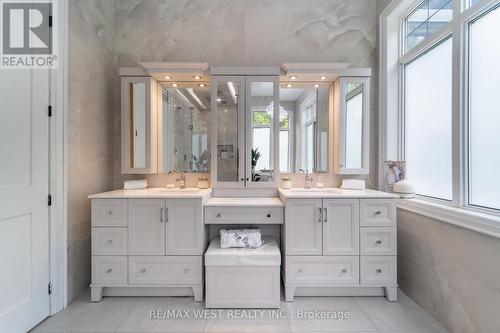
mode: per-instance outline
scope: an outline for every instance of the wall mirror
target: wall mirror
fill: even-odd
[[[210,168],[209,153],[209,132],[211,97],[211,87],[209,82],[181,82],[177,83],[167,82],[160,82],[161,90],[159,125],[159,152],[162,162],[159,172],[167,172],[171,170],[189,173],[208,173]]]
[[[281,82],[279,94],[280,97],[279,118],[280,129],[279,136],[280,149],[279,153],[280,171],[286,173],[293,173],[307,170],[309,172],[328,172],[329,136],[329,84],[301,83],[287,83]]]

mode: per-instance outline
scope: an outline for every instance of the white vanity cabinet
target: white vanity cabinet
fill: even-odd
[[[124,190],[108,192],[121,194],[101,194],[92,197],[92,273],[91,296],[92,301],[100,301],[103,295],[158,296],[177,295],[194,295],[196,301],[201,301],[203,297],[203,254],[208,242],[208,235],[203,219],[203,200],[208,198],[210,191],[203,192],[198,197],[194,194],[179,198],[143,197],[127,197]],[[118,199],[120,195],[124,198]]]
[[[281,197],[285,204],[285,222],[283,228],[283,250],[284,254],[283,275],[285,283],[286,300],[292,302],[294,295],[306,296],[325,295],[386,295],[389,301],[397,299],[397,256],[395,201],[390,194],[384,196],[381,192],[373,191],[361,194],[357,198],[355,194],[324,196],[314,195],[310,197],[285,190],[280,190]],[[369,198],[371,194],[380,198]]]

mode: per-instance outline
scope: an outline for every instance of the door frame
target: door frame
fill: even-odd
[[[67,280],[68,276],[67,265],[67,180],[68,114],[68,5],[66,1],[57,1],[58,11],[57,24],[59,24],[58,35],[58,68],[50,71],[50,102],[52,106],[52,117],[49,130],[50,142],[50,174],[49,191],[52,197],[52,204],[49,210],[49,269],[50,275],[49,280],[52,286],[52,292],[50,296],[50,315],[54,315],[66,307],[68,303],[68,290]]]

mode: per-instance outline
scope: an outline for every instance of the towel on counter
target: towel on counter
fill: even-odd
[[[257,248],[261,247],[263,243],[261,235],[260,229],[257,228],[253,229],[220,229],[220,247],[225,249],[226,248]]]
[[[124,190],[139,189],[146,189],[148,184],[146,179],[142,179],[140,180],[133,180],[125,181],[124,184]]]

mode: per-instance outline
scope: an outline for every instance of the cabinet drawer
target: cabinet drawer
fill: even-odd
[[[286,284],[315,285],[352,285],[359,284],[359,256],[330,256],[326,257],[318,256],[286,256]]]
[[[129,283],[132,285],[162,285],[170,284],[179,285],[202,284],[202,256],[150,256],[132,257],[129,258]]]
[[[396,226],[396,208],[394,200],[378,199],[366,199],[360,201],[360,226]]]
[[[93,227],[92,230],[92,234],[91,238],[92,244],[92,255],[127,255],[127,228],[115,228],[101,227],[97,228]]]
[[[360,227],[361,253],[363,255],[396,255],[397,251],[397,244],[396,227]]]
[[[127,285],[127,256],[92,256],[92,284],[109,286],[114,285]]]
[[[127,227],[127,199],[92,199],[92,225],[94,226]]]
[[[283,207],[270,206],[270,207],[259,206],[229,207],[209,207],[205,207],[205,223],[214,224],[264,224],[266,223],[279,224],[283,223]]]
[[[361,284],[368,285],[395,285],[397,282],[397,256],[361,256],[360,263],[361,261]]]

